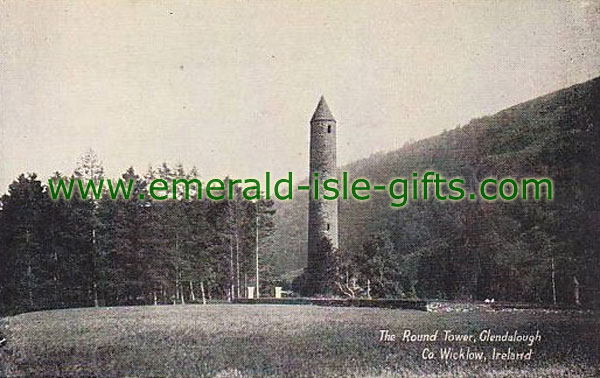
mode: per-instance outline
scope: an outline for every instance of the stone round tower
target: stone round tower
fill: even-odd
[[[307,290],[306,295],[330,295],[333,271],[331,250],[327,247],[327,243],[333,249],[338,249],[338,200],[326,200],[322,199],[323,187],[323,181],[329,178],[337,178],[336,141],[336,121],[330,111],[325,99],[321,97],[319,102],[310,122],[310,189],[308,227],[308,243]],[[315,179],[319,180],[319,198],[315,200]]]

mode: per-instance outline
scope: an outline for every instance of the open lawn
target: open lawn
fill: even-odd
[[[598,367],[600,319],[596,314],[584,313],[512,312],[482,313],[439,313],[371,308],[341,308],[292,305],[189,305],[56,310],[23,314],[2,319],[1,332],[8,341],[0,350],[0,376],[18,377],[24,376],[197,377],[422,377],[480,376],[485,377],[564,377],[595,376]],[[527,343],[442,341],[445,329],[458,333],[478,336],[482,330],[490,329],[497,335],[505,332],[534,333],[540,331],[541,341],[533,343],[531,361],[492,360],[492,347],[498,350],[529,351]],[[485,360],[442,360],[438,351],[446,347],[484,352]],[[438,340],[427,342],[403,342],[401,338],[405,328],[419,334],[439,332]],[[381,328],[398,335],[397,341],[379,342]],[[434,352],[434,360],[422,360],[422,353],[425,346]]]

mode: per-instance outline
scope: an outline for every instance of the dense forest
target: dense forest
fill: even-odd
[[[340,254],[355,295],[364,295],[368,289],[372,296],[481,300],[492,298],[496,300],[591,305],[598,303],[600,296],[600,211],[598,191],[600,183],[600,79],[596,79],[517,105],[493,115],[480,118],[431,138],[407,144],[399,150],[374,155],[341,168],[353,177],[364,177],[375,183],[388,183],[390,179],[433,170],[447,177],[464,177],[469,192],[476,192],[480,181],[487,177],[550,177],[554,183],[554,199],[550,201],[475,201],[445,202],[433,200],[410,202],[401,209],[390,207],[390,199],[384,194],[372,197],[369,201],[339,201]],[[277,203],[275,238],[278,273],[290,279],[300,274],[306,263],[306,219],[307,195],[295,192],[295,201]]]
[[[139,200],[139,193],[146,193],[148,183],[156,177],[172,182],[176,178],[199,177],[195,169],[186,173],[181,165],[171,169],[166,163],[156,170],[150,169],[142,178],[130,167],[121,178],[135,180],[130,200],[111,200],[106,192],[100,200],[84,200],[78,195],[68,200],[51,200],[46,183],[42,183],[34,174],[22,175],[10,185],[8,193],[2,197],[0,217],[0,313],[13,313],[41,309],[100,305],[185,303],[206,301],[210,299],[229,299],[244,296],[245,287],[255,285],[257,241],[260,258],[259,283],[263,293],[267,294],[274,278],[269,257],[265,252],[272,229],[273,205],[271,201],[246,201],[235,195],[233,201],[183,200],[152,201],[149,195]],[[92,150],[81,158],[73,175],[66,178],[56,173],[52,180],[82,178],[97,181],[104,176],[102,165]]]
[[[369,201],[339,201],[340,250],[334,252],[337,284],[335,295],[376,297],[516,301],[593,306],[599,303],[600,289],[600,196],[595,195],[600,185],[600,78],[538,98],[421,141],[409,143],[397,151],[377,154],[341,168],[352,177],[365,177],[373,183],[387,183],[391,179],[434,170],[448,177],[464,177],[469,192],[476,192],[483,177],[548,177],[553,180],[554,199],[550,201],[412,201],[402,208],[392,208],[387,194],[374,195]],[[275,284],[296,289],[306,263],[308,195],[304,192],[294,193],[294,201],[245,201],[239,196],[226,201],[184,200],[152,201],[148,195],[138,199],[153,178],[173,179],[198,177],[198,172],[164,164],[157,169],[149,169],[142,177],[130,167],[121,177],[136,182],[131,200],[110,200],[107,195],[98,200],[51,200],[47,185],[33,174],[20,175],[0,200],[0,314],[40,309],[100,305],[183,303],[243,297],[246,286],[255,286],[256,252],[260,253],[260,292],[268,295]],[[98,180],[105,175],[99,160],[91,150],[81,158],[73,175],[54,174],[53,180],[79,178]]]

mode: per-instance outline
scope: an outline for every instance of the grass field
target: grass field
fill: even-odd
[[[565,377],[594,376],[598,371],[600,320],[596,314],[527,312],[517,313],[431,313],[415,311],[366,308],[334,308],[309,306],[225,305],[200,305],[56,310],[24,314],[2,319],[1,331],[7,339],[6,345],[0,349],[0,375],[12,377],[28,376],[201,377],[443,377],[463,376],[500,377]],[[400,335],[405,328],[421,334],[450,328],[458,333],[477,334],[488,327],[498,333],[505,331],[534,332],[539,329],[542,336],[542,341],[534,345],[531,361],[444,361],[438,358],[428,362],[421,357],[424,346],[435,350],[445,346],[460,348],[468,345],[448,342],[379,342],[379,329],[387,329]],[[492,347],[500,348],[527,349],[525,344],[503,343],[482,344],[469,346],[489,354]]]

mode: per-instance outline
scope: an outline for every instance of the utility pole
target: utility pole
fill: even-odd
[[[556,307],[557,303],[556,285],[555,276],[555,272],[554,257],[551,257],[551,273],[552,285],[553,303]]]
[[[256,237],[255,244],[256,250],[255,254],[256,262],[256,299],[260,298],[259,281],[259,254],[258,256],[259,248],[258,244],[259,242],[259,209],[258,200],[256,200]]]

